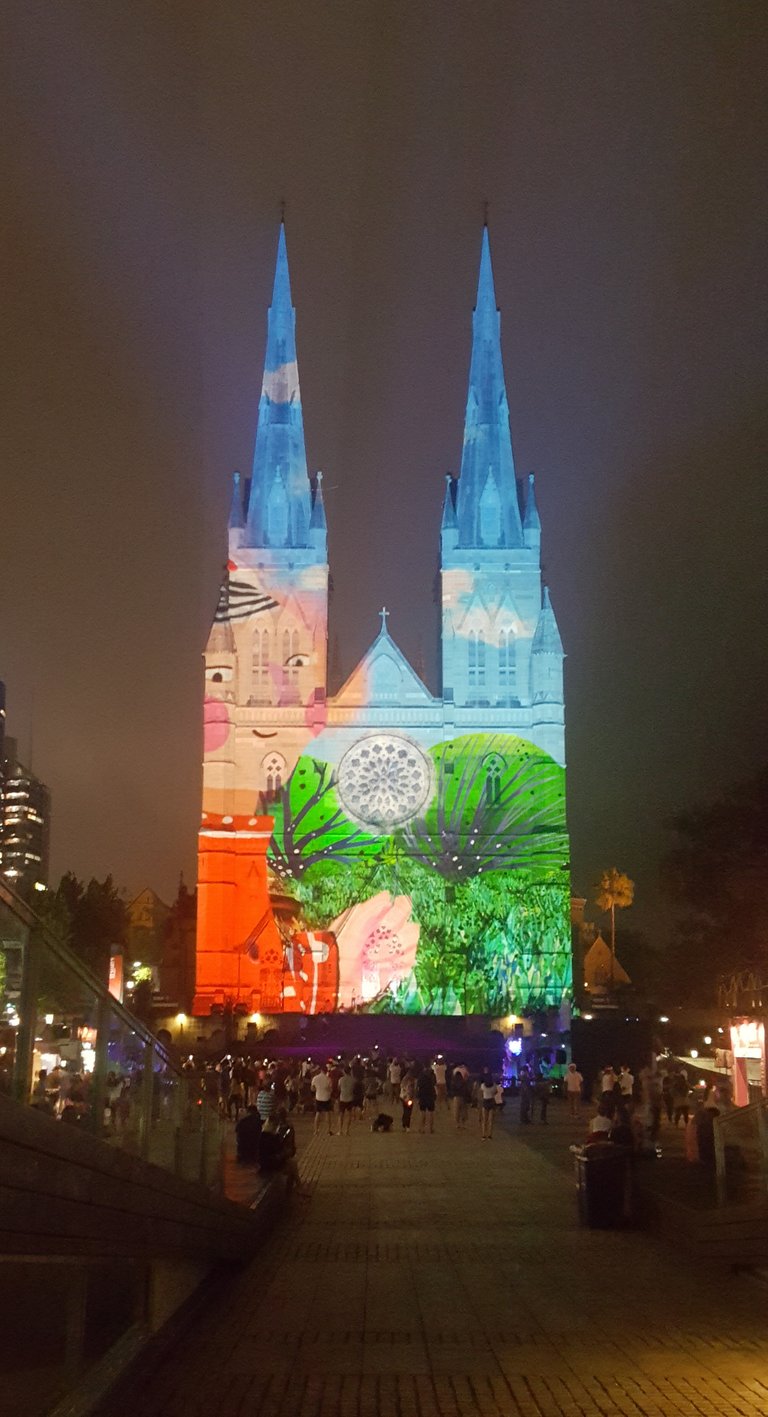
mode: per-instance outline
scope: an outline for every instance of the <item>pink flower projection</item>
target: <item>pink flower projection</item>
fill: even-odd
[[[338,942],[340,975],[339,1003],[346,1008],[375,999],[382,991],[400,983],[414,967],[421,926],[411,918],[412,902],[408,896],[393,897],[385,890],[365,901],[358,903],[331,923],[329,929],[335,933]]]
[[[206,754],[213,752],[222,747],[226,741],[230,728],[230,717],[227,705],[223,702],[210,696],[206,696],[204,702],[204,750]]]

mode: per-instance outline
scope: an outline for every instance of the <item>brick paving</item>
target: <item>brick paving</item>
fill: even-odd
[[[110,1417],[200,1417],[220,1411],[228,1417],[607,1417],[747,1417],[768,1415],[768,1291],[751,1279],[700,1264],[646,1234],[586,1231],[577,1224],[572,1177],[561,1161],[575,1130],[554,1104],[549,1127],[520,1129],[511,1115],[487,1145],[473,1126],[457,1135],[441,1115],[435,1135],[373,1135],[360,1123],[349,1138],[306,1139],[302,1161],[313,1197],[292,1202],[290,1213],[264,1251],[205,1312],[165,1360],[108,1409]]]

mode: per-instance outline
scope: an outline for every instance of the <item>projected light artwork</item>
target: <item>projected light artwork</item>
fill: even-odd
[[[563,730],[562,647],[549,595],[541,586],[539,520],[531,477],[524,499],[515,476],[487,230],[483,238],[461,476],[446,483],[441,532],[442,695],[433,696],[396,646],[383,609],[379,633],[358,667],[335,696],[326,695],[328,572],[322,478],[308,479],[285,238],[281,228],[252,476],[235,480],[227,571],[206,652],[204,797],[200,847],[196,1014],[233,1002],[259,1014],[364,1010],[374,1012],[504,1014],[530,1007],[558,1006],[571,987]]]

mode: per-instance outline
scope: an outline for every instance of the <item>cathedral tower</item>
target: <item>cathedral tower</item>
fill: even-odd
[[[460,477],[447,479],[441,535],[442,633],[442,683],[446,712],[453,703],[457,732],[460,726],[504,727],[543,748],[562,765],[564,761],[563,650],[548,592],[542,590],[540,560],[540,524],[531,474],[523,500],[515,473],[500,341],[500,318],[496,303],[488,229],[483,230]]]
[[[292,304],[285,234],[281,224],[251,475],[244,483],[236,472],[229,523],[229,559],[220,598],[206,652],[207,734],[205,764],[205,801],[207,809],[233,815],[250,814],[268,805],[288,777],[310,734],[324,722],[326,677],[328,573],[325,513],[320,472],[312,484],[308,478],[295,337],[295,311]]]

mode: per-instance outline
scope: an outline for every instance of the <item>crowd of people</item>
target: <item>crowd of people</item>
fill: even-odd
[[[194,1097],[202,1095],[235,1124],[239,1159],[257,1162],[265,1172],[280,1164],[292,1185],[298,1186],[295,1135],[290,1114],[312,1114],[314,1134],[349,1135],[355,1125],[366,1120],[373,1130],[434,1133],[436,1116],[443,1116],[445,1125],[461,1132],[473,1125],[481,1140],[492,1140],[495,1120],[504,1107],[510,1088],[488,1068],[472,1072],[464,1062],[452,1064],[440,1053],[427,1061],[396,1057],[336,1057],[327,1061],[254,1059],[227,1055],[216,1062],[190,1059],[182,1066]],[[690,1160],[714,1166],[714,1120],[728,1103],[722,1086],[692,1088],[684,1067],[677,1060],[663,1058],[633,1073],[628,1065],[605,1065],[588,1085],[575,1063],[568,1064],[562,1084],[569,1119],[578,1122],[590,1100],[597,1105],[587,1124],[587,1140],[616,1142],[642,1152],[655,1150],[663,1122],[685,1131],[685,1153]],[[79,1122],[91,1107],[91,1077],[59,1067],[37,1074],[31,1104],[65,1122]],[[521,1063],[512,1089],[519,1101],[520,1126],[547,1123],[553,1081],[545,1070]],[[105,1131],[117,1133],[128,1128],[142,1073],[123,1075],[117,1069],[108,1073],[103,1101]]]
[[[486,1068],[472,1075],[465,1062],[450,1066],[441,1055],[428,1062],[397,1058],[380,1059],[356,1057],[348,1060],[339,1058],[324,1063],[264,1061],[261,1065],[228,1057],[205,1069],[204,1087],[217,1095],[220,1109],[234,1120],[239,1146],[240,1136],[253,1137],[282,1112],[287,1120],[292,1112],[314,1114],[314,1134],[349,1135],[354,1124],[366,1120],[374,1131],[387,1131],[397,1124],[404,1133],[410,1133],[414,1116],[418,1119],[413,1129],[428,1135],[434,1132],[436,1115],[441,1113],[458,1132],[467,1129],[472,1108],[477,1110],[480,1140],[492,1140],[495,1117],[506,1105],[502,1079]]]
[[[663,1120],[676,1129],[683,1125],[686,1158],[691,1162],[700,1162],[712,1169],[715,1164],[714,1122],[729,1103],[721,1081],[711,1086],[692,1088],[684,1067],[674,1058],[663,1058],[656,1064],[647,1064],[635,1076],[626,1064],[617,1069],[607,1064],[599,1073],[596,1088],[597,1111],[589,1120],[588,1141],[609,1141],[641,1153],[656,1152]],[[574,1064],[570,1064],[566,1078],[566,1093],[571,1117],[579,1116],[584,1080]]]

